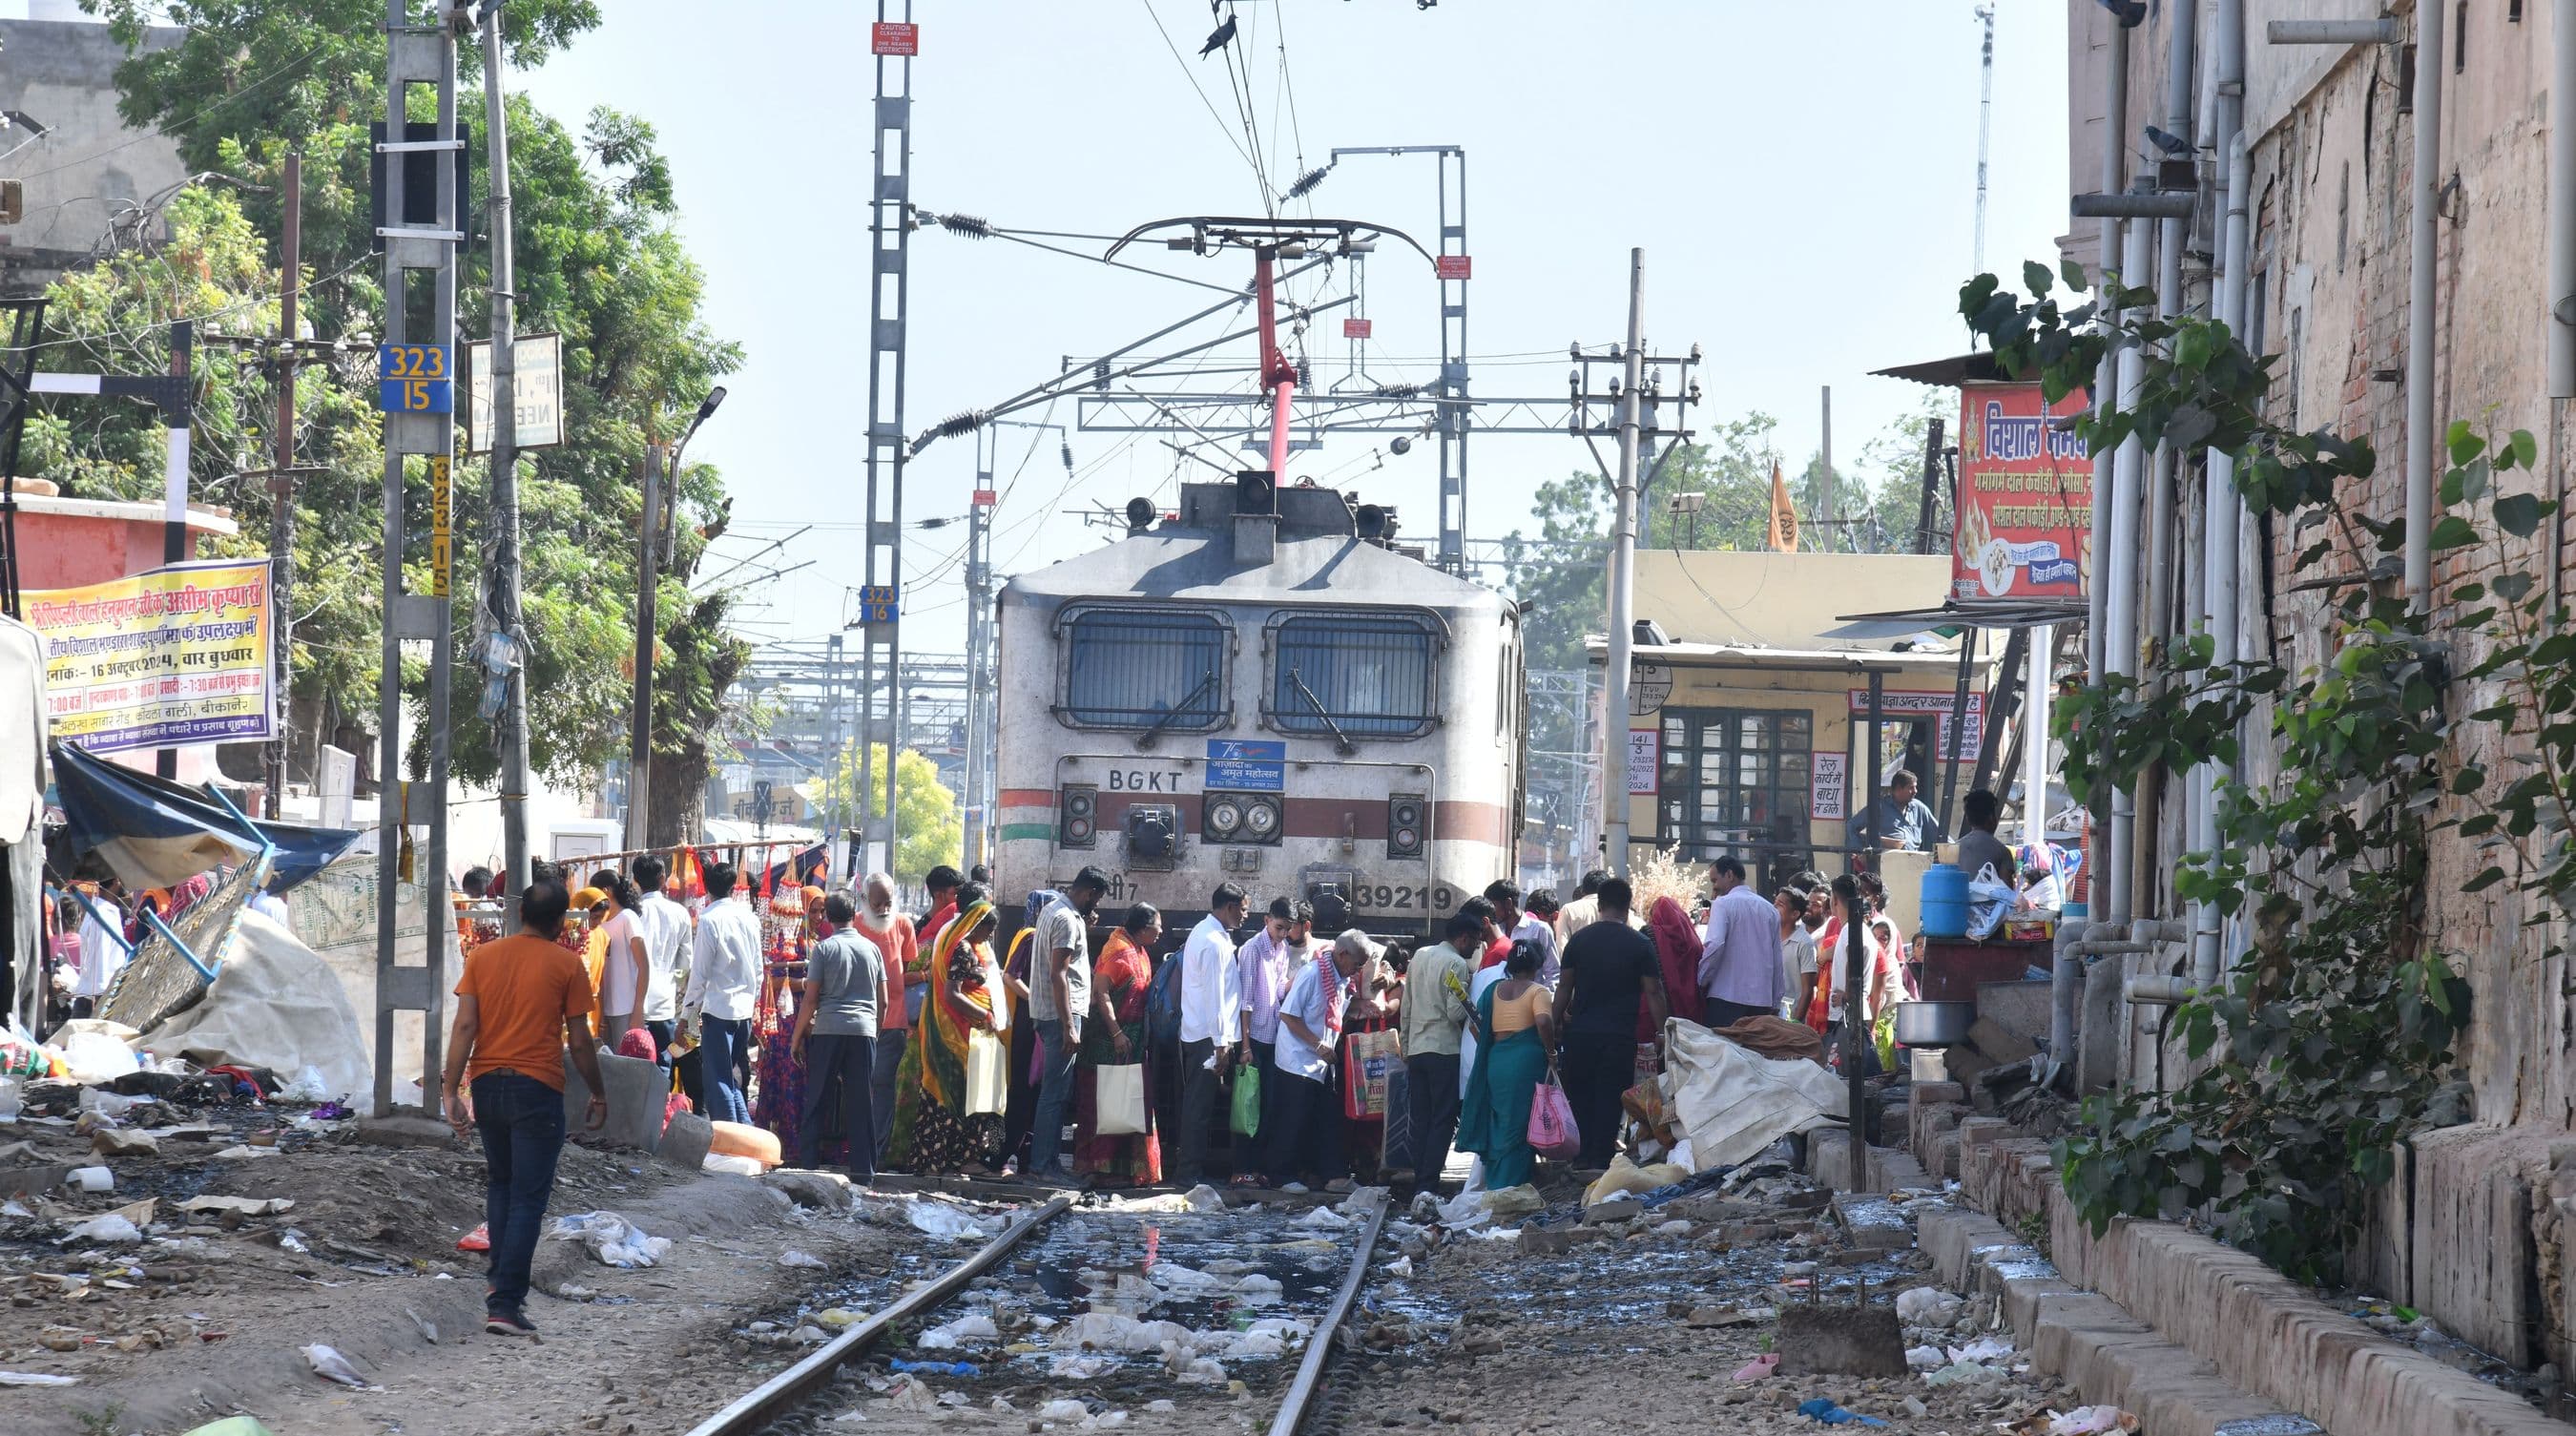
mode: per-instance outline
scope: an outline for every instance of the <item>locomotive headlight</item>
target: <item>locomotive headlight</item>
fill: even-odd
[[[1205,814],[1206,829],[1211,836],[1220,839],[1229,838],[1242,827],[1245,818],[1242,806],[1233,798],[1220,798],[1210,803]]]
[[[1256,839],[1267,839],[1277,832],[1280,822],[1280,815],[1276,806],[1267,801],[1256,800],[1248,806],[1244,816],[1244,823],[1250,835]]]

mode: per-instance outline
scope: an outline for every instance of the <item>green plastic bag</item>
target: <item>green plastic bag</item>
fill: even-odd
[[[1882,1072],[1893,1072],[1896,1066],[1896,1045],[1894,1033],[1894,1005],[1891,1001],[1873,1022],[1873,1042]]]
[[[1230,1126],[1232,1133],[1247,1138],[1257,1137],[1260,1124],[1260,1101],[1261,1075],[1258,1067],[1247,1065],[1237,1071],[1232,1093]]]

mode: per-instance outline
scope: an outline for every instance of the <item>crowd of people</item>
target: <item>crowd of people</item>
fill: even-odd
[[[1433,942],[1384,944],[1361,929],[1319,934],[1311,902],[1284,894],[1261,908],[1233,881],[1214,887],[1204,915],[1174,947],[1154,905],[1103,910],[1113,879],[1097,867],[1030,894],[1008,941],[986,871],[931,870],[925,910],[907,914],[887,873],[835,891],[708,862],[685,902],[669,891],[670,865],[649,854],[576,880],[542,863],[520,904],[521,936],[474,943],[465,970],[444,1098],[460,1130],[480,1130],[490,1164],[496,1331],[523,1329],[524,1271],[515,1255],[528,1187],[548,1184],[564,1117],[523,1082],[562,1088],[561,1040],[595,1092],[598,1047],[664,1065],[687,1102],[710,1119],[768,1129],[791,1164],[839,1168],[864,1184],[886,1171],[1095,1187],[1232,1184],[1293,1192],[1347,1189],[1356,1173],[1417,1191],[1442,1191],[1453,1150],[1475,1158],[1474,1180],[1494,1189],[1533,1179],[1533,1107],[1560,1092],[1573,1120],[1572,1166],[1606,1168],[1621,1142],[1623,1097],[1660,1065],[1667,1018],[1676,1016],[1776,1049],[1790,1034],[1829,1063],[1874,1071],[1892,1058],[1887,1019],[1915,987],[1908,946],[1874,874],[1791,873],[1765,898],[1741,859],[1716,857],[1695,908],[1669,893],[1642,905],[1627,879],[1588,872],[1567,900],[1503,880],[1461,903]],[[1972,792],[1960,851],[2014,881],[2015,854],[1994,838],[1996,803]],[[1887,815],[1891,846],[1936,839],[1905,798]]]

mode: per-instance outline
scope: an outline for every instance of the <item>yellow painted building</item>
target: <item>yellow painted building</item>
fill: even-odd
[[[1635,617],[1659,642],[1639,642],[1635,655],[1626,770],[1632,849],[1677,847],[1685,858],[1702,860],[1732,851],[1770,879],[1799,869],[1842,872],[1852,824],[1867,802],[1872,777],[1866,750],[1873,674],[1880,686],[1883,773],[1904,765],[1916,774],[1926,802],[1956,830],[1956,800],[1972,786],[1999,644],[1990,636],[1966,662],[1966,722],[1958,724],[1961,642],[1979,643],[1973,631],[1954,639],[1893,624],[1847,624],[1845,616],[1938,607],[1950,583],[1950,557],[1656,550],[1637,554]],[[1593,640],[1592,661],[1604,662],[1606,642]]]

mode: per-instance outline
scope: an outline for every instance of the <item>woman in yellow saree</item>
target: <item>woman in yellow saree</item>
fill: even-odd
[[[909,1134],[912,1170],[926,1174],[963,1174],[971,1168],[989,1170],[997,1157],[1004,1124],[996,1085],[992,1112],[969,1112],[969,1056],[974,1033],[1000,1041],[999,1051],[1007,1055],[1011,1004],[989,945],[998,923],[990,901],[971,904],[936,937],[928,969],[931,990],[922,1015],[918,1039],[920,1086]]]

